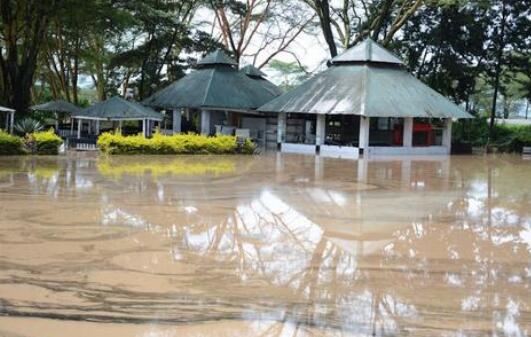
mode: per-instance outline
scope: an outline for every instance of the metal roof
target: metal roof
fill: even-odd
[[[371,117],[400,117],[471,118],[472,116],[440,94],[423,83],[396,64],[385,64],[380,57],[376,63],[369,62],[339,61],[334,62],[331,67],[306,81],[296,88],[260,107],[257,111],[270,112],[304,113],[323,114],[344,114],[359,115]],[[376,43],[371,42],[373,50]],[[361,44],[367,45],[367,40]]]
[[[273,95],[272,99],[283,94],[283,91],[277,86],[273,83],[266,79],[266,74],[261,71],[257,68],[251,65],[248,65],[239,70],[243,73],[258,84],[263,87],[263,90],[269,92]]]
[[[236,66],[239,64],[231,58],[224,52],[222,50],[218,49],[218,50],[208,54],[197,63],[198,66],[213,65],[225,65]]]
[[[372,117],[433,117],[442,118],[446,117],[467,118],[471,116],[456,105],[402,69],[393,68],[375,67],[367,65],[345,65],[341,66],[334,66],[308,80],[298,87],[291,91],[262,106],[257,110],[265,112],[282,112],[328,114],[351,114]]]
[[[134,101],[129,101],[117,96],[115,96],[105,101],[97,103],[85,109],[79,111],[72,114],[73,118],[88,119],[115,120],[140,120],[144,119],[157,120],[163,120],[163,115]]]
[[[16,110],[6,107],[0,106],[0,111],[7,112],[13,112]]]
[[[52,101],[45,103],[37,105],[31,107],[32,110],[43,111],[49,111],[64,112],[71,113],[76,112],[82,110],[79,107],[69,102],[62,100],[55,100],[57,101]]]
[[[240,71],[244,73],[248,76],[251,77],[265,78],[268,76],[267,75],[257,68],[252,65],[247,65],[240,69]]]
[[[404,63],[396,56],[369,38],[350,48],[343,53],[331,59],[331,62],[336,64],[340,63],[357,62],[363,62],[384,63],[400,65]]]
[[[232,66],[228,67],[218,62],[207,67],[201,67],[146,99],[142,102],[149,106],[167,109],[194,108],[199,109],[226,110],[253,110],[268,102],[282,93],[278,87],[264,79],[252,79]]]

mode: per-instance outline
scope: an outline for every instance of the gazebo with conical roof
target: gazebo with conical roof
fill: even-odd
[[[143,103],[149,106],[173,111],[173,132],[181,132],[181,126],[182,110],[188,115],[192,113],[200,113],[201,124],[200,129],[201,133],[208,134],[213,133],[215,124],[238,124],[237,120],[242,116],[257,116],[253,111],[257,108],[278,96],[280,92],[271,88],[272,83],[267,87],[238,70],[237,63],[222,51],[218,50],[209,54],[199,61],[194,71],[175,82],[146,99]]]
[[[124,121],[141,121],[143,134],[147,136],[150,132],[151,121],[161,121],[164,117],[159,113],[150,108],[133,101],[126,100],[118,96],[115,96],[104,101],[96,103],[89,107],[73,113],[71,117],[78,120],[77,138],[81,138],[82,125],[83,121],[89,121],[89,130],[93,122],[95,129],[94,133],[98,136],[100,129],[99,121],[118,121],[120,124]]]
[[[37,111],[42,111],[53,112],[55,115],[55,131],[58,132],[59,130],[59,122],[60,120],[59,113],[67,114],[70,115],[81,110],[81,108],[67,101],[63,100],[56,100],[50,101],[45,103],[32,106],[30,110]]]
[[[332,59],[329,68],[303,83],[298,87],[260,107],[258,111],[278,113],[277,142],[282,149],[289,152],[309,152],[357,157],[359,153],[384,154],[446,154],[450,152],[452,119],[471,117],[468,113],[406,71],[403,62],[390,52],[369,38]],[[305,130],[290,134],[290,120],[306,120]]]

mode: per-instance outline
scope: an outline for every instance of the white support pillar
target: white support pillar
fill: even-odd
[[[442,144],[447,150],[448,155],[451,151],[451,147],[452,129],[452,119],[447,117],[444,121],[444,126],[442,138]]]
[[[200,131],[202,135],[210,135],[211,128],[210,123],[211,125],[211,112],[207,110],[202,110],[201,112],[200,125],[201,123]]]
[[[413,131],[414,119],[411,117],[406,117],[405,119],[404,117],[403,134],[403,147],[412,147],[413,135]]]
[[[98,135],[100,134],[100,120],[96,120],[95,123],[96,123],[95,126],[95,134]]]
[[[280,145],[284,142],[285,138],[286,130],[286,113],[281,112],[278,114],[277,121],[277,145],[280,149]]]
[[[82,121],[82,119],[78,119],[78,123],[77,138],[80,139],[81,137]]]
[[[59,117],[57,112],[56,111],[54,115],[55,117],[55,131],[58,132],[59,128]]]
[[[360,116],[359,135],[359,148],[363,150],[363,156],[367,155],[369,146],[369,141],[370,121],[370,117]]]
[[[9,130],[9,129],[10,113],[6,113],[5,116],[5,131],[8,132]]]
[[[10,118],[9,133],[12,134],[13,134],[14,123],[14,119],[15,113],[13,110],[11,113],[10,111]]]
[[[118,125],[118,127],[120,131],[120,134],[122,132],[123,122],[122,120],[119,120]]]
[[[142,133],[145,138],[147,135],[147,123],[145,122],[148,122],[144,119],[142,119]]]
[[[173,116],[172,128],[173,134],[176,134],[181,132],[182,116],[181,110],[173,110]]]
[[[322,114],[317,114],[316,119],[316,138],[315,138],[317,147],[318,146],[323,145],[325,141],[326,123],[326,115]]]

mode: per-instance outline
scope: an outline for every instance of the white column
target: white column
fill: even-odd
[[[78,119],[78,123],[77,138],[80,139],[81,137],[82,120],[83,119]]]
[[[58,132],[59,128],[59,123],[58,114],[56,111],[54,115],[55,117],[55,131]]]
[[[370,122],[370,118],[368,117],[360,116],[359,135],[359,148],[364,150],[363,151],[363,155],[365,156],[367,154],[369,146],[369,138]]]
[[[120,134],[122,131],[123,121],[121,120],[119,120],[118,124],[119,130],[120,128]]]
[[[286,113],[281,112],[278,114],[277,121],[277,145],[279,146],[283,143],[285,139],[286,129]]]
[[[447,148],[447,153],[449,154],[451,150],[452,127],[452,119],[450,118],[446,118],[444,122],[444,126],[442,138],[442,145]]]
[[[95,123],[96,123],[95,128],[95,134],[98,135],[100,134],[100,120],[96,120]]]
[[[142,119],[142,132],[144,137],[148,136],[147,135],[147,124],[145,119]]]
[[[172,126],[173,134],[180,133],[181,131],[182,114],[180,110],[173,110],[173,119]]]
[[[413,129],[414,119],[411,117],[406,117],[405,119],[404,117],[403,134],[403,147],[412,147],[413,135]]]
[[[14,120],[15,113],[14,111],[10,113],[10,118],[9,133],[13,134]]]
[[[5,116],[5,131],[8,132],[9,130],[9,129],[10,113],[6,113]]]
[[[211,125],[211,112],[207,110],[202,110],[201,113],[201,119],[200,117],[201,123],[200,121],[201,125],[200,130],[201,134],[205,135],[209,135],[211,130],[210,123]]]
[[[318,114],[316,117],[316,145],[318,146],[323,145],[325,141],[326,123],[326,115],[322,114]]]

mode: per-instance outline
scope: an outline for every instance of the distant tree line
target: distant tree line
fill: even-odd
[[[139,99],[143,99],[165,84],[182,76],[196,61],[194,56],[223,46],[238,62],[243,58],[259,67],[270,67],[298,82],[309,74],[297,58],[297,39],[303,34],[315,34],[323,38],[331,57],[367,37],[374,39],[402,57],[411,71],[441,93],[465,104],[470,111],[489,114],[492,122],[497,112],[504,111],[513,99],[531,99],[529,72],[531,37],[531,4],[528,0],[0,0],[0,104],[9,105],[24,116],[32,102],[59,97],[80,105],[80,78],[90,78],[94,86],[97,99],[102,100],[122,89],[135,88]],[[280,61],[275,57],[282,53],[291,55],[296,59],[292,64]],[[500,108],[500,96],[504,102]]]

